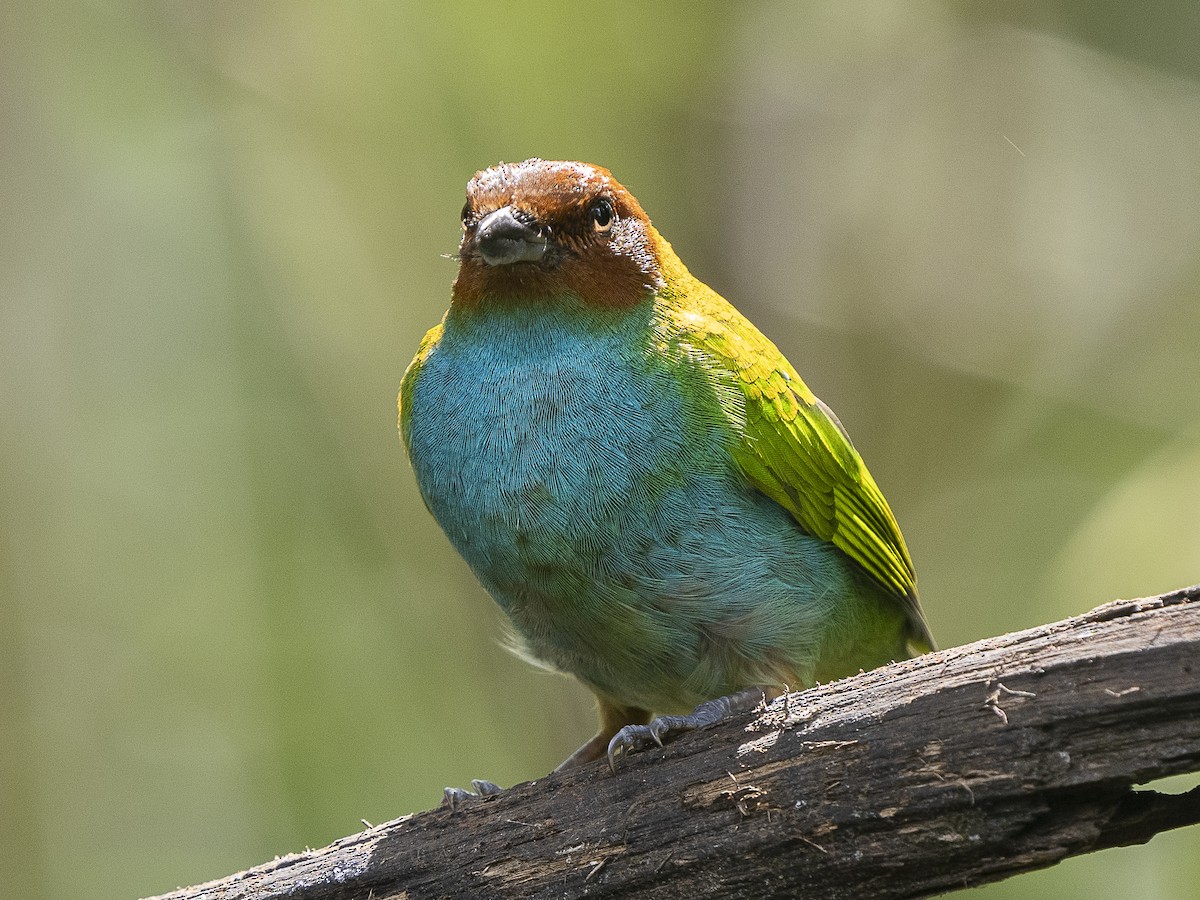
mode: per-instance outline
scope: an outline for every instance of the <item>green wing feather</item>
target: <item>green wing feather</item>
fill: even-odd
[[[903,605],[910,621],[912,642],[921,650],[933,649],[933,642],[918,603],[913,565],[895,516],[834,413],[812,393],[780,351],[731,305],[702,283],[690,278],[683,291],[667,289],[660,295],[672,323],[669,328],[687,355],[725,388],[717,393],[724,413],[738,438],[731,449],[734,460],[754,486],[786,509],[805,532],[835,544]],[[686,305],[677,299],[686,295]]]

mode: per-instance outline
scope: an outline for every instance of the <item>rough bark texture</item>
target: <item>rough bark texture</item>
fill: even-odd
[[[1158,831],[1200,822],[1200,787],[1176,796],[1132,788],[1163,776],[1200,771],[1200,590],[1199,586],[1159,597],[1112,603],[1079,617],[942,651],[780,699],[764,710],[624,760],[615,777],[601,764],[544,778],[455,810],[439,809],[399,819],[317,850],[287,857],[212,883],[164,895],[172,900],[249,898],[540,897],[910,897],[942,892],[1054,864],[1067,856],[1149,840]]]

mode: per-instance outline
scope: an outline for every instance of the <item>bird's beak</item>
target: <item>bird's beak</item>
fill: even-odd
[[[506,265],[519,262],[538,262],[544,257],[547,245],[546,238],[534,227],[520,220],[511,207],[506,206],[489,214],[478,223],[473,238],[475,249],[484,262],[491,266]]]

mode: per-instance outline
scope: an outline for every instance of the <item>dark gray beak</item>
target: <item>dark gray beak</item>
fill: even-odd
[[[545,254],[547,242],[537,229],[521,221],[510,207],[504,207],[489,214],[479,222],[474,235],[475,247],[481,258],[490,266],[505,265],[520,262],[538,262]]]

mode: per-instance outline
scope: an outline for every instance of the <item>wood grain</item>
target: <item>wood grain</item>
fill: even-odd
[[[1200,585],[1162,596],[1107,604],[1082,616],[930,654],[777,700],[765,709],[624,760],[615,777],[602,765],[549,776],[455,810],[439,809],[404,817],[307,853],[290,856],[223,879],[162,896],[166,900],[486,897],[839,898],[923,896],[999,879],[1097,849],[1147,841],[1158,831],[1200,822],[1200,787],[1176,796],[1133,787],[1169,775],[1200,771]]]

